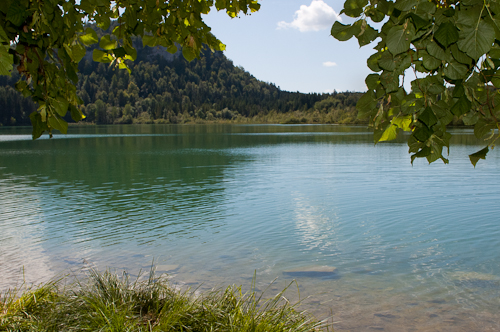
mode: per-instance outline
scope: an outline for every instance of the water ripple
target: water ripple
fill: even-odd
[[[256,272],[260,281],[270,281],[277,277],[288,280],[285,271],[325,266],[337,268],[335,278],[323,279],[299,272],[301,292],[316,295],[318,303],[328,304],[344,320],[364,322],[358,329],[363,331],[372,320],[393,328],[389,321],[418,320],[431,310],[449,320],[461,318],[461,325],[481,330],[498,326],[500,309],[499,264],[500,227],[496,219],[498,212],[498,158],[496,154],[473,170],[465,156],[477,146],[459,145],[454,151],[465,157],[449,165],[409,164],[406,145],[397,144],[374,145],[364,138],[366,131],[329,133],[322,130],[316,134],[312,131],[267,133],[223,132],[213,136],[204,136],[193,132],[161,134],[73,135],[70,140],[39,141],[31,147],[20,141],[2,142],[0,166],[0,231],[2,235],[0,261],[1,288],[19,281],[21,267],[25,266],[29,281],[43,281],[86,260],[100,265],[132,269],[147,266],[154,257],[177,267],[173,275],[183,282],[195,284],[203,281],[211,286],[226,282],[247,283]],[[346,329],[357,329],[352,322]]]

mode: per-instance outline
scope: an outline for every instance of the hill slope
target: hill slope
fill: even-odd
[[[220,52],[204,51],[200,59],[188,62],[177,53],[172,55],[158,48],[143,48],[138,44],[138,59],[131,64],[132,74],[112,68],[105,64],[93,62],[88,55],[80,62],[79,70],[78,94],[83,101],[82,109],[87,118],[83,121],[100,124],[125,123],[166,123],[211,122],[304,123],[356,123],[355,105],[360,96],[359,93],[308,94],[284,91],[272,84],[259,81],[241,67],[237,67]],[[37,108],[30,100],[25,99],[12,87],[19,77],[13,74],[13,78],[0,77],[0,125],[30,125],[29,114]]]

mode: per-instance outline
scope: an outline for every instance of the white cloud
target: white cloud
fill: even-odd
[[[336,66],[338,65],[334,62],[330,61],[325,61],[327,62],[323,62],[323,66],[327,67],[331,67]]]
[[[309,6],[301,5],[299,10],[296,11],[292,22],[288,23],[284,21],[279,21],[277,29],[295,28],[302,32],[309,31],[317,31],[331,28],[331,27],[336,20],[341,21],[340,16],[331,7],[321,0],[313,0]]]

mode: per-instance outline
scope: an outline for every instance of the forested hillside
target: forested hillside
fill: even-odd
[[[241,68],[237,67],[220,52],[204,51],[201,58],[188,63],[178,52],[174,55],[157,48],[144,48],[138,43],[138,59],[130,65],[133,73],[112,68],[105,64],[92,61],[90,51],[80,64],[79,71],[78,94],[83,101],[82,110],[87,117],[83,122],[99,124],[215,122],[296,123],[357,123],[355,105],[361,94],[357,93],[309,94],[283,91],[273,84],[260,81]],[[5,76],[0,76],[0,124],[5,125],[30,125],[29,114],[37,109],[35,105],[16,91],[13,86],[18,79],[17,74],[10,78]],[[72,122],[69,116],[66,121]]]

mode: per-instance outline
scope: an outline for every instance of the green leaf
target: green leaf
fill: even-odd
[[[93,52],[93,60],[97,62],[109,63],[114,59],[106,52],[102,51],[98,49],[94,49]]]
[[[124,46],[126,53],[125,59],[128,60],[135,61],[137,57],[137,51],[136,49],[132,47]]]
[[[396,70],[398,74],[401,74],[412,65],[412,60],[415,53],[416,52],[411,51],[410,52],[404,53],[401,54],[396,57],[396,63],[397,65]]]
[[[477,24],[480,18],[482,10],[482,6],[475,6],[473,7],[462,7],[458,12],[456,23],[459,28],[459,29],[463,29],[465,27],[475,27]]]
[[[476,166],[477,162],[481,159],[486,159],[486,156],[489,151],[489,147],[488,146],[479,151],[470,155],[469,156],[470,160],[474,167]]]
[[[399,128],[404,130],[405,131],[410,131],[411,129],[412,120],[412,116],[410,115],[406,116],[404,116],[396,117],[391,120],[391,123]]]
[[[107,58],[107,53],[103,51],[96,49],[94,49],[93,52],[93,61],[99,62],[103,62],[103,60],[106,56]]]
[[[367,5],[368,4],[368,0],[346,0],[344,4],[344,8],[341,13],[345,13],[347,16],[354,17],[359,17],[363,11],[363,7]]]
[[[459,37],[458,31],[456,27],[451,23],[450,22],[446,22],[441,24],[436,32],[435,31],[434,37],[438,42],[446,48],[451,44],[457,42]]]
[[[394,55],[401,54],[399,53],[406,52],[409,48],[412,40],[415,34],[415,30],[412,23],[408,23],[406,29],[404,26],[400,25],[395,26],[390,29],[387,36],[386,42],[388,50]]]
[[[380,76],[382,86],[383,86],[386,91],[384,92],[389,93],[398,90],[399,86],[399,76],[397,72],[385,71]]]
[[[442,144],[442,140],[435,136],[433,136],[430,140],[430,146],[431,150],[430,154],[426,156],[426,158],[429,163],[429,164],[439,159],[441,159],[446,163],[448,163],[448,160],[442,157],[442,150],[443,146]]]
[[[436,69],[441,65],[442,61],[437,59],[426,52],[421,52],[422,54],[422,64],[427,70],[431,71]]]
[[[415,67],[415,70],[420,73],[425,73],[429,72],[429,70],[423,66],[423,62],[420,60],[414,60],[413,63]]]
[[[259,3],[255,2],[251,2],[249,5],[249,9],[250,8],[252,13],[257,11],[259,10],[261,5]]]
[[[336,39],[340,41],[346,41],[353,37],[353,30],[351,25],[344,25],[337,21],[336,20],[331,29],[331,35]]]
[[[430,107],[428,107],[418,116],[418,120],[425,124],[428,128],[430,128],[438,122],[438,120],[434,113]]]
[[[460,50],[464,52],[473,59],[476,60],[483,55],[488,52],[491,48],[495,39],[495,32],[493,27],[483,21],[480,21],[476,28],[465,28],[459,32],[460,39],[458,42],[458,46]]]
[[[111,21],[109,16],[105,15],[100,15],[96,20],[97,26],[101,29],[105,31],[106,30],[109,28]],[[104,6],[109,6],[109,2]]]
[[[11,76],[11,72],[13,68],[13,55],[8,53],[9,49],[10,48],[6,45],[0,45],[0,75],[2,75]]]
[[[114,57],[120,58],[125,57],[127,54],[125,48],[121,47],[117,48],[112,50],[114,55],[116,56]]]
[[[172,45],[168,47],[167,50],[169,53],[174,54],[178,51],[178,49],[176,45]],[[222,49],[221,48],[221,52],[223,50],[226,48],[224,48]],[[224,46],[225,47],[225,45],[221,44]]]
[[[477,122],[474,127],[474,133],[476,137],[480,139],[482,138],[492,130],[496,128],[496,126],[491,122],[484,118],[480,118]]]
[[[379,59],[382,57],[382,53],[381,52],[377,52],[377,53],[371,55],[367,60],[367,65],[372,71],[377,72],[381,71],[381,69],[378,64]]]
[[[449,59],[449,57],[441,47],[436,43],[432,41],[431,42],[427,44],[427,51],[429,54],[437,59],[444,61],[448,61]]]
[[[498,75],[494,75],[490,80],[495,87],[496,89],[500,88],[500,77]]]
[[[473,111],[470,111],[470,112],[463,116],[462,119],[464,123],[464,124],[468,126],[475,125],[479,119],[479,117],[477,113]]]
[[[495,93],[495,95],[493,99],[494,108],[495,116],[498,118],[500,115],[500,93],[497,89],[497,93]]]
[[[88,0],[81,0],[79,5],[77,5],[77,8],[84,11],[88,14],[92,13],[93,12],[95,8],[94,9],[94,4],[93,4]]]
[[[120,62],[118,67],[120,68],[118,69],[126,69],[130,76],[131,73],[131,70],[125,62]]]
[[[474,6],[481,5],[483,4],[483,0],[462,0],[463,5],[470,6]]]
[[[420,91],[425,94],[438,94],[444,92],[445,88],[443,84],[443,78],[436,76],[428,76],[421,79],[417,79],[411,82],[412,89],[416,92]]]
[[[402,88],[400,87],[397,91],[390,94],[391,100],[391,104],[395,105],[396,106],[400,106],[402,102],[404,103],[408,102],[411,98],[404,98],[407,97],[406,91]]]
[[[76,122],[78,122],[83,119],[85,118],[85,116],[78,108],[73,105],[71,105],[69,106],[72,119]]]
[[[468,65],[470,66],[472,63],[472,59],[463,52],[459,50],[457,44],[454,44],[450,46],[450,50],[454,59],[459,62],[463,64]]]
[[[60,96],[59,96],[55,99],[50,100],[50,104],[58,114],[62,117],[66,115],[69,106],[69,102],[64,98]]]
[[[361,119],[369,115],[372,110],[376,108],[377,104],[377,101],[373,91],[369,90],[359,99],[356,105],[356,107],[358,110],[358,118]]]
[[[493,59],[500,59],[500,46],[499,48],[496,44],[489,52],[490,57]]]
[[[96,5],[101,7],[105,7],[109,6],[110,0],[93,0],[93,1]],[[132,3],[134,3],[133,1]]]
[[[465,92],[464,87],[462,83],[463,82],[458,82],[453,89],[452,96],[454,98],[460,98],[463,96],[465,96]]]
[[[28,89],[28,85],[26,81],[18,81],[15,85],[15,87],[18,91],[23,92],[27,87]]]
[[[377,144],[387,128],[390,126],[393,126],[389,123],[385,123],[381,125],[380,124],[380,117],[378,117],[378,115],[382,112],[380,111],[379,111],[376,116],[374,120],[376,120],[374,122],[373,139],[375,144]]]
[[[85,34],[79,36],[79,38],[82,42],[84,45],[89,46],[98,42],[98,37],[96,31],[90,28],[88,28],[85,30]]]
[[[432,105],[431,108],[434,113],[439,120],[439,122],[441,126],[445,126],[452,122],[454,118],[452,113],[450,112],[449,108],[449,104],[441,100],[436,104]]]
[[[189,61],[191,61],[195,59],[196,58],[196,54],[194,50],[190,47],[182,47],[182,53],[185,59]]]
[[[385,15],[389,16],[392,14],[394,7],[394,3],[391,1],[386,0],[382,0],[377,2],[377,9]]]
[[[446,9],[443,13],[444,16],[449,17],[453,17],[455,13],[455,9],[452,7],[448,7],[448,9]]]
[[[395,67],[396,69],[396,64],[393,55],[389,52],[383,52],[378,62],[379,67],[385,70],[390,71],[394,71]]]
[[[415,154],[414,153],[411,157],[411,163],[413,166],[413,163],[416,158],[420,158],[427,157],[431,154],[431,148],[426,146],[420,150],[420,151]]]
[[[452,106],[451,111],[454,115],[459,116],[460,116],[467,113],[471,110],[471,103],[467,98],[465,95],[462,95],[454,105]]]
[[[381,11],[379,7],[375,8],[373,5],[370,9],[371,10],[365,11],[365,13],[366,15],[371,18],[372,21],[377,23],[382,21],[385,17],[385,14]]]
[[[48,117],[47,121],[50,127],[60,131],[61,133],[65,134],[67,133],[68,125],[66,121],[65,121],[60,117],[56,114],[52,114],[52,115]]]
[[[72,60],[77,63],[79,63],[81,60],[86,54],[86,49],[82,46],[80,44],[76,44],[76,45],[71,46]]]
[[[395,4],[395,8],[403,12],[404,12],[408,11],[414,7],[418,4],[418,0],[397,0]]]
[[[373,28],[369,25],[366,25],[365,29],[364,29],[360,35],[356,36],[357,37],[359,46],[361,47],[370,43],[378,37],[378,31]]]
[[[380,78],[378,74],[370,74],[366,77],[365,81],[366,85],[370,90],[374,90],[380,82]]]
[[[9,21],[14,25],[17,26],[21,26],[25,21],[29,14],[28,13],[25,9],[25,8],[21,3],[20,1],[12,1],[12,2],[7,11],[6,18]]]
[[[0,42],[9,42],[9,39],[6,34],[3,28],[2,27],[1,25],[0,27]]]
[[[157,45],[158,40],[157,37],[149,35],[144,35],[142,38],[144,48],[146,46],[148,46],[153,47]]]
[[[417,6],[417,14],[422,15],[433,15],[436,11],[436,5],[434,2],[428,1],[420,1]]]
[[[390,123],[384,131],[382,135],[378,140],[378,142],[394,140],[397,136],[398,131],[398,127],[394,125],[391,124]]]
[[[109,35],[106,35],[102,37],[99,43],[99,47],[105,50],[111,50],[117,48],[118,44],[116,40],[111,40]]]
[[[78,77],[72,63],[70,61],[66,61],[65,64],[66,73],[69,79],[75,84],[78,82]]]
[[[42,121],[42,117],[41,114],[36,111],[35,111],[30,114],[30,120],[32,124],[33,129],[32,132],[32,139],[34,140],[40,137],[44,132],[49,130],[49,129],[46,123]]]
[[[428,141],[426,140],[429,139],[432,134],[432,131],[426,126],[421,126],[414,131],[412,135],[419,141],[422,142]]]
[[[444,69],[444,75],[453,80],[456,80],[463,79],[467,78],[468,69],[466,66],[455,61],[449,61]]]
[[[414,24],[417,31],[429,25],[430,23],[429,21],[424,19],[420,16],[414,13],[410,13],[409,16],[412,19],[413,23]]]

